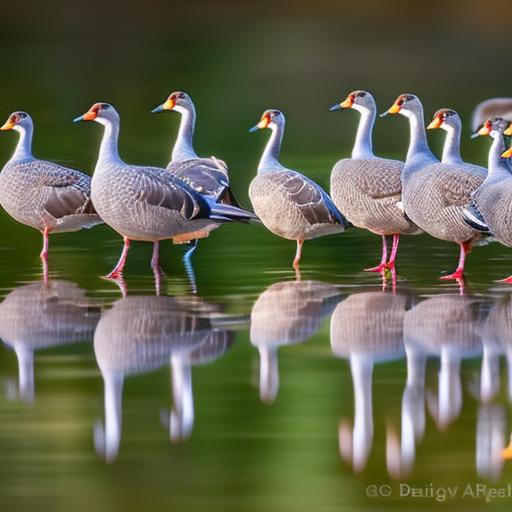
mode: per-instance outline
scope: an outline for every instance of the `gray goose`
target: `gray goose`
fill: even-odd
[[[501,118],[496,118],[492,120],[487,120],[477,134],[482,135],[490,135],[493,140],[489,153],[487,178],[472,195],[473,208],[466,211],[466,219],[471,225],[493,233],[494,238],[507,247],[512,247],[512,231],[511,227],[512,217],[510,206],[510,201],[512,197],[512,171],[506,158],[512,156],[512,150],[506,151],[505,135],[512,132],[512,130],[507,130],[508,122]],[[512,285],[512,276],[501,281]]]
[[[228,169],[224,162],[214,157],[207,158],[199,157],[193,148],[193,140],[196,117],[196,112],[194,104],[191,98],[187,93],[180,91],[172,92],[165,102],[151,111],[153,113],[175,111],[181,114],[181,121],[179,131],[172,152],[171,161],[167,164],[167,169],[180,178],[199,193],[216,197],[219,202],[235,206],[239,206],[230,188]]]
[[[339,290],[333,284],[314,281],[286,281],[273,284],[261,293],[253,305],[251,313],[250,336],[251,343],[259,349],[260,363],[260,399],[267,404],[273,403],[278,393],[279,381],[278,359],[277,352],[279,347],[302,343],[312,337],[320,328],[323,322],[332,312],[334,308],[341,298]]]
[[[225,162],[214,157],[206,158],[198,156],[193,147],[193,140],[196,117],[196,112],[194,104],[190,96],[182,91],[175,91],[169,95],[166,101],[151,111],[153,113],[159,113],[169,111],[175,111],[181,114],[181,122],[177,137],[172,152],[171,161],[167,164],[167,169],[186,183],[198,193],[215,197],[219,203],[240,207],[230,187],[228,168]],[[194,250],[197,244],[195,239],[189,254]]]
[[[43,235],[43,246],[40,256],[43,261],[45,270],[45,279],[47,276],[47,262],[49,246],[49,233],[75,232],[83,228],[89,228],[103,222],[91,203],[91,178],[82,172],[47,161],[35,158],[32,153],[33,122],[28,113],[18,111],[11,114],[0,130],[16,130],[19,134],[19,141],[13,154],[0,173],[0,204],[16,221],[41,231]]]
[[[327,235],[344,232],[350,224],[339,211],[327,193],[315,182],[296,171],[285,167],[278,161],[285,125],[285,119],[282,111],[271,109],[264,112],[259,122],[250,131],[269,128],[272,133],[258,165],[257,175],[252,181],[249,188],[249,196],[255,212],[266,228],[277,236],[298,242],[293,267],[298,270],[304,241]]]
[[[471,199],[471,193],[483,183],[486,174],[484,169],[462,163],[440,163],[429,148],[425,133],[423,107],[418,97],[412,94],[401,94],[385,114],[400,114],[408,118],[410,126],[410,142],[402,177],[402,198],[405,212],[411,220],[423,230],[435,238],[457,243],[460,247],[459,263],[454,273],[440,277],[446,280],[454,279],[462,281],[466,257],[476,243],[482,240],[483,236],[481,232],[469,226],[464,220],[464,209]]]
[[[18,287],[9,292],[0,305],[0,337],[5,344],[14,350],[18,361],[19,381],[19,395],[23,400],[32,401],[34,397],[34,353],[39,350],[82,341],[92,341],[95,328],[100,316],[99,307],[86,297],[85,291],[72,282],[60,280],[53,280],[48,284],[40,282],[32,283]]]
[[[376,115],[376,105],[373,96],[367,91],[357,90],[350,93],[344,101],[331,107],[331,111],[342,109],[354,109],[360,113],[360,120],[351,157],[340,160],[333,167],[330,183],[330,193],[335,204],[354,226],[366,229],[382,237],[382,257],[379,265],[365,270],[380,273],[386,269],[394,269],[400,234],[417,234],[421,232],[405,214],[400,206],[401,196],[401,174],[404,162],[376,157],[372,145],[372,132]],[[387,237],[393,235],[393,243],[389,263],[387,259]]]
[[[105,223],[124,237],[124,247],[118,263],[107,277],[115,279],[119,278],[122,274],[131,240],[154,242],[154,249],[151,265],[156,275],[160,275],[158,258],[159,250],[159,241],[172,238],[181,242],[196,239],[206,235],[216,227],[219,221],[246,220],[254,218],[252,214],[234,206],[217,204],[214,199],[200,194],[165,169],[127,164],[120,157],[118,151],[118,138],[120,123],[119,115],[111,104],[103,103],[95,103],[85,115],[77,117],[74,121],[96,121],[104,126],[104,133],[92,181],[92,196],[95,206]]]

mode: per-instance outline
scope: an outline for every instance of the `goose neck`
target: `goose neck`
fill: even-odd
[[[176,141],[172,151],[172,162],[178,162],[196,158],[198,157],[193,147],[193,138],[195,126],[196,115],[194,106],[190,106],[189,108],[176,108],[181,115],[180,125]]]
[[[32,158],[32,150],[33,126],[19,126],[15,127],[19,134],[19,138],[18,143],[11,159],[12,160],[24,160]]]
[[[447,126],[446,131],[446,137],[445,142],[443,147],[442,160],[443,163],[453,163],[455,164],[462,163],[460,149],[461,126]]]
[[[108,120],[103,122],[104,126],[104,132],[100,148],[98,160],[98,165],[101,164],[117,163],[121,162],[119,155],[118,149],[119,127],[119,123]]]
[[[373,158],[374,156],[372,142],[372,134],[374,123],[375,123],[376,113],[375,109],[361,108],[359,110],[360,114],[360,118],[359,122],[352,154],[352,159],[358,159]]]
[[[271,134],[259,163],[258,172],[259,173],[278,168],[283,168],[279,161],[279,158],[282,141],[285,126],[276,124],[270,124]]]

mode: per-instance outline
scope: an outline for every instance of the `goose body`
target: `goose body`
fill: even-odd
[[[504,245],[512,248],[512,209],[511,205],[512,191],[512,171],[509,166],[507,159],[502,157],[502,153],[506,150],[506,145],[504,135],[508,122],[499,117],[489,123],[488,131],[493,139],[489,154],[489,176],[474,193],[472,197],[474,204],[484,219],[485,223],[498,241]]]
[[[297,252],[293,267],[298,268],[303,242],[320,236],[341,233],[348,227],[349,223],[339,211],[327,193],[315,182],[298,172],[284,167],[278,160],[285,122],[283,114],[276,110],[268,110],[263,114],[262,119],[254,129],[270,127],[272,134],[258,166],[258,173],[249,186],[249,196],[256,214],[268,230],[285,239],[297,241]]]
[[[255,217],[248,212],[232,206],[217,204],[214,198],[204,196],[196,192],[182,181],[164,169],[153,167],[131,165],[126,163],[120,158],[118,153],[119,115],[111,105],[103,103],[97,103],[84,115],[74,121],[96,121],[105,126],[104,133],[97,162],[92,180],[92,197],[97,210],[108,225],[123,236],[125,245],[121,258],[109,277],[118,278],[125,264],[130,240],[155,242],[152,266],[155,272],[159,274],[158,255],[158,241],[173,238],[181,242],[206,236],[216,226],[216,222],[238,219],[247,220]]]
[[[409,119],[411,134],[409,148],[402,176],[402,198],[405,211],[409,218],[425,232],[438,239],[457,243],[461,248],[459,264],[455,272],[442,278],[445,279],[462,279],[464,270],[465,258],[475,243],[482,239],[482,233],[468,225],[464,219],[464,208],[471,200],[471,193],[482,184],[486,175],[485,169],[470,165],[461,162],[441,163],[430,151],[426,137],[422,104],[416,96],[409,94],[400,95],[388,112],[393,113],[400,113]]]
[[[368,270],[381,271],[388,267],[394,267],[400,234],[417,234],[421,231],[407,216],[401,207],[401,175],[404,162],[376,157],[373,151],[372,140],[372,132],[376,114],[376,104],[371,94],[365,91],[352,91],[341,104],[333,106],[331,110],[342,108],[351,108],[357,110],[361,115],[351,158],[345,158],[338,161],[333,168],[330,181],[330,193],[335,204],[339,209],[354,226],[368,230],[383,237],[383,256],[380,265]],[[387,249],[385,236],[394,235],[394,244],[389,263],[387,263]]]
[[[14,112],[2,127],[2,131],[13,129],[20,133],[18,144],[11,158],[5,165],[0,175],[0,203],[9,215],[19,222],[43,232],[44,240],[42,258],[46,259],[48,252],[48,234],[53,233],[75,232],[83,228],[89,228],[102,222],[91,201],[91,178],[82,172],[47,161],[35,158],[32,154],[31,145],[33,133],[33,123],[31,118],[26,112]]]
[[[195,128],[196,112],[194,104],[191,98],[186,92],[177,91],[170,94],[167,100],[161,105],[151,111],[154,113],[168,111],[175,111],[181,114],[181,121],[176,141],[173,148],[171,160],[167,166],[167,170],[185,182],[193,189],[201,194],[215,197],[221,203],[239,206],[230,188],[229,172],[226,163],[214,157],[206,158],[198,156],[193,145],[193,137]]]

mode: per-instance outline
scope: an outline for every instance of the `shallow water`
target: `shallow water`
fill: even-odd
[[[121,243],[106,226],[78,235],[54,236],[48,286],[41,283],[36,234],[22,227],[17,228],[29,238],[26,250],[14,245],[0,252],[3,301],[0,305],[0,372],[3,392],[0,398],[0,496],[2,509],[72,510],[160,510],[167,508],[194,510],[206,506],[215,510],[326,510],[428,507],[457,485],[456,498],[445,498],[449,506],[480,507],[486,499],[481,488],[479,497],[463,496],[467,486],[482,483],[494,488],[506,485],[511,475],[510,464],[500,457],[511,433],[508,413],[512,390],[508,364],[512,339],[511,288],[491,282],[510,273],[507,250],[495,245],[476,249],[470,258],[464,296],[457,285],[437,280],[440,271],[450,269],[457,260],[456,247],[423,236],[403,238],[395,292],[389,280],[384,288],[381,276],[360,271],[379,259],[379,237],[356,231],[306,244],[300,282],[289,266],[294,244],[274,238],[260,226],[224,226],[201,244],[193,258],[197,294],[180,262],[184,248],[164,244],[162,296],[155,296],[148,244],[134,244],[125,275],[127,299],[115,284],[99,278],[116,260]],[[412,498],[412,485],[422,489],[425,497]],[[508,498],[493,499],[501,507],[508,506]],[[392,496],[372,497],[375,492]]]

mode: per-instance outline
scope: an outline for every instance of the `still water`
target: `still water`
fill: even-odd
[[[119,255],[120,241],[106,226],[82,234],[54,236],[50,264],[50,283],[42,284],[37,253],[38,235],[3,218],[2,223],[24,235],[1,251],[0,356],[0,503],[2,510],[212,510],[319,511],[432,508],[448,487],[456,489],[454,498],[445,497],[447,507],[483,508],[486,497],[462,496],[467,486],[482,483],[497,489],[510,481],[512,463],[501,458],[510,436],[509,404],[512,397],[512,289],[492,282],[512,272],[507,250],[495,245],[476,249],[469,262],[466,288],[436,280],[439,274],[455,265],[458,248],[423,236],[403,238],[396,289],[376,275],[360,272],[379,258],[380,238],[356,231],[306,244],[300,282],[290,268],[295,246],[267,234],[261,226],[225,226],[201,243],[194,257],[195,284],[181,263],[183,248],[164,243],[162,261],[165,272],[160,296],[156,296],[149,263],[150,245],[134,244],[125,275],[125,298],[116,284],[100,279]],[[510,498],[495,498],[496,507],[509,508]],[[411,497],[412,488],[418,488],[423,497]]]

